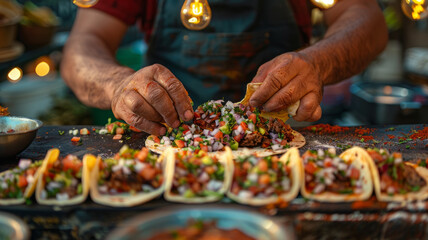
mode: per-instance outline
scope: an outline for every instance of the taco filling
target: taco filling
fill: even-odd
[[[136,150],[129,148],[125,145],[115,156],[114,158],[110,158],[100,162],[100,166],[98,182],[98,191],[102,194],[107,194],[112,195],[124,193],[136,194],[142,192],[151,192],[162,186],[163,180],[163,169],[161,163],[157,161],[157,156],[151,153],[148,149],[144,147],[140,150]]]
[[[361,173],[359,169],[350,162],[345,161],[336,155],[335,149],[329,149],[327,150],[307,150],[302,156],[305,174],[305,187],[308,192],[314,194],[319,194],[325,192],[329,192],[339,194],[363,194],[363,181],[360,177]]]
[[[77,196],[82,194],[83,189],[82,182],[82,174],[83,166],[82,161],[73,155],[67,155],[64,159],[59,159],[53,163],[48,163],[42,177],[42,180],[44,184],[44,188],[41,192],[41,199],[55,199],[59,201],[63,201],[71,199]]]
[[[12,199],[23,198],[26,188],[30,185],[36,181],[35,176],[38,169],[41,165],[43,161],[39,161],[32,163],[32,161],[28,159],[20,159],[18,166],[8,171],[4,172],[0,177],[0,199]]]
[[[373,160],[376,166],[380,179],[380,189],[382,193],[390,195],[399,194],[404,194],[412,192],[417,192],[423,187],[427,184],[424,178],[423,178],[418,174],[413,166],[408,165],[403,162],[402,154],[397,152],[389,154],[387,150],[383,149],[368,149],[367,152]]]
[[[291,190],[292,183],[291,176],[291,170],[288,165],[289,161],[285,163],[281,162],[277,156],[258,157],[250,155],[243,157],[238,157],[234,163],[234,171],[232,183],[231,192],[235,195],[242,198],[268,198],[274,196],[279,196]]]
[[[276,150],[290,147],[288,143],[294,139],[293,131],[288,124],[279,119],[266,119],[261,116],[258,109],[240,104],[234,104],[229,101],[223,104],[224,100],[219,100],[215,101],[211,100],[201,105],[195,110],[193,124],[190,125],[182,123],[177,129],[169,128],[165,135],[160,137],[154,136],[148,138],[158,144],[182,148],[186,148],[193,151],[198,150],[203,150],[206,152],[219,151],[224,150],[224,146],[229,146],[233,151],[241,147],[258,147],[269,148]]]
[[[171,193],[173,195],[179,195],[188,198],[201,197],[218,196],[222,196],[223,194],[219,192],[223,187],[225,178],[225,167],[221,164],[216,156],[209,156],[205,151],[199,151],[196,155],[188,151],[181,151],[176,153],[175,154],[175,169],[172,182]]]

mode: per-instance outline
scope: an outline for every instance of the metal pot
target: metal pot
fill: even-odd
[[[402,84],[390,84],[380,83],[360,82],[352,85],[350,89],[351,93],[351,110],[356,117],[370,124],[400,124],[421,123],[425,123],[428,121],[427,106],[424,104],[426,100],[424,96],[417,101],[414,100],[418,95],[414,87]]]

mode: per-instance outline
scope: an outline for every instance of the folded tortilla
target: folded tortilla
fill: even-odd
[[[22,197],[21,198],[11,199],[0,199],[0,205],[12,205],[23,204],[27,198],[30,198],[34,192],[35,189],[39,178],[40,172],[41,174],[42,170],[43,163],[37,170],[34,175],[34,181],[26,187],[25,191]],[[58,157],[59,153],[58,149],[53,149],[49,150],[44,159],[43,162],[47,160],[47,159],[56,158]],[[12,171],[12,169],[0,173],[0,176],[4,175],[8,172]]]
[[[290,191],[284,193],[279,196],[273,196],[266,198],[259,198],[255,197],[249,198],[243,198],[236,195],[231,192],[231,188],[227,193],[228,197],[236,202],[243,204],[255,206],[259,206],[276,203],[282,201],[288,202],[294,199],[298,195],[300,186],[301,172],[302,167],[299,158],[299,152],[297,148],[293,147],[280,157],[279,161],[281,161],[285,166],[289,166],[291,170],[291,174],[290,178],[291,182],[291,186]],[[244,152],[243,156],[253,155],[253,152]],[[231,172],[233,176],[234,170],[234,164],[232,164]],[[257,156],[260,157],[266,157],[264,156]]]
[[[415,171],[425,180],[426,184],[425,186],[420,188],[419,191],[414,192],[410,192],[403,194],[398,194],[390,195],[386,193],[381,193],[380,178],[379,173],[375,162],[366,151],[366,149],[358,148],[357,154],[360,155],[363,160],[367,162],[370,168],[370,171],[372,175],[374,186],[376,196],[379,201],[392,202],[404,202],[419,201],[428,199],[428,169],[409,162],[403,162],[407,165],[415,168]]]
[[[91,199],[98,204],[115,207],[130,207],[142,204],[151,200],[159,196],[163,193],[165,184],[165,179],[160,187],[148,193],[146,192],[138,192],[134,194],[126,193],[121,193],[113,195],[105,194],[100,193],[98,189],[99,169],[100,163],[102,160],[99,156],[95,162],[93,171],[91,175],[90,192]],[[156,160],[159,162],[163,162],[165,157],[164,153]],[[165,172],[165,166],[164,168],[164,174]]]
[[[354,193],[350,194],[342,194],[331,192],[325,191],[321,193],[317,194],[313,194],[306,190],[305,177],[305,173],[303,164],[303,160],[299,157],[302,164],[302,168],[301,181],[302,185],[301,188],[301,193],[303,197],[314,200],[322,202],[340,202],[359,201],[366,200],[372,195],[373,189],[373,185],[369,165],[366,161],[363,160],[357,152],[361,151],[361,148],[357,147],[352,148],[347,150],[338,157],[342,159],[347,163],[351,162],[351,164],[360,170],[360,180],[362,180],[362,193],[358,194]]]
[[[93,155],[87,154],[83,157],[82,172],[82,180],[81,178],[82,186],[82,194],[76,196],[70,199],[61,201],[55,198],[47,199],[42,199],[42,192],[45,187],[45,183],[43,177],[45,172],[49,171],[48,164],[52,164],[58,160],[59,153],[59,149],[51,149],[55,154],[51,157],[45,159],[41,167],[41,171],[38,177],[37,185],[36,190],[36,199],[39,204],[44,205],[53,205],[60,206],[75,205],[81,203],[85,201],[87,197],[89,192],[90,174],[91,169],[94,165],[95,158]]]
[[[175,163],[176,159],[175,155],[176,151],[171,147],[166,150],[167,162],[165,175],[166,179],[165,190],[164,196],[166,200],[173,202],[190,203],[201,203],[214,202],[219,200],[224,196],[215,196],[197,197],[187,198],[183,196],[177,195],[172,193],[173,181],[175,169]],[[232,173],[231,169],[233,164],[232,161],[233,157],[231,149],[228,147],[226,147],[224,152],[218,155],[218,160],[224,167],[224,180],[221,189],[217,192],[222,195],[226,193],[230,186],[232,178]]]

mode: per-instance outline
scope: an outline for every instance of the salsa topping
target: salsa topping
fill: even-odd
[[[100,162],[100,174],[98,180],[98,189],[101,194],[108,194],[113,195],[123,193],[135,194],[141,192],[149,192],[153,191],[161,186],[163,182],[163,171],[162,164],[157,161],[157,156],[151,153],[148,149],[144,147],[140,150],[131,149],[125,144],[113,158],[104,159],[106,160]]]
[[[366,150],[373,160],[377,168],[379,174],[380,180],[380,184],[381,192],[389,195],[400,194],[405,194],[411,192],[415,192],[419,191],[421,187],[423,187],[427,184],[423,178],[418,174],[413,166],[406,165],[403,161],[402,154],[394,151],[391,155],[386,149],[379,149],[375,148]]]
[[[172,186],[171,193],[176,195],[180,195],[187,198],[215,196],[222,196],[223,194],[219,192],[224,184],[224,179],[225,169],[216,156],[210,156],[204,151],[200,151],[196,154],[189,151],[181,151],[176,153],[175,168]]]
[[[285,163],[281,162],[277,156],[257,157],[253,155],[243,157],[239,157],[234,163],[234,171],[231,192],[239,197],[246,198],[268,198],[274,196],[279,196],[286,192],[290,191],[292,182],[291,177],[291,170],[288,165],[289,161]]]
[[[28,159],[21,159],[17,167],[5,172],[4,174],[0,176],[0,199],[11,199],[22,198],[28,185],[32,184],[36,180],[34,176],[38,169],[41,165],[43,161],[39,161],[32,163],[32,161]]]
[[[82,174],[83,166],[82,161],[73,155],[70,154],[65,157],[47,165],[46,171],[43,173],[44,188],[41,193],[41,199],[55,199],[59,201],[69,200],[77,196],[82,194],[83,189],[82,182]]]
[[[224,150],[224,146],[230,146],[233,151],[241,147],[254,147],[259,146],[276,150],[289,147],[288,142],[292,141],[294,137],[291,127],[279,119],[266,119],[261,116],[258,109],[240,104],[234,104],[229,101],[223,104],[223,100],[212,100],[200,105],[195,111],[192,125],[183,123],[176,129],[168,128],[166,134],[159,137],[155,136],[151,136],[151,140],[158,144],[169,145],[180,148],[185,148],[192,151],[201,150],[208,152]]]
[[[326,150],[307,150],[302,156],[305,174],[305,187],[307,191],[313,194],[319,194],[325,192],[330,192],[338,194],[360,194],[364,191],[362,190],[363,182],[361,178],[360,179],[361,174],[359,169],[350,162],[345,161],[341,158],[337,156],[334,148]]]

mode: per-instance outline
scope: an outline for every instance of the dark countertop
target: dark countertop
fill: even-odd
[[[386,231],[397,230],[398,225],[403,231],[408,227],[414,227],[411,237],[424,239],[426,233],[425,228],[428,224],[428,202],[408,204],[381,203],[376,201],[374,196],[368,201],[349,203],[320,203],[306,200],[300,196],[289,204],[280,208],[257,208],[258,210],[278,218],[290,217],[295,225],[299,239],[317,239],[321,236],[330,235],[326,239],[346,238],[353,239],[382,239]],[[141,212],[173,206],[179,207],[184,205],[166,202],[162,197],[139,206],[131,208],[115,208],[102,206],[94,203],[88,198],[86,202],[77,206],[61,207],[42,206],[36,204],[12,206],[0,206],[0,210],[9,212],[17,215],[24,219],[30,227],[34,239],[45,237],[48,232],[63,239],[102,239],[119,222]],[[34,160],[43,159],[48,150],[55,147],[60,149],[61,155],[74,154],[80,157],[87,153],[100,154],[104,157],[115,155],[124,143],[133,148],[141,148],[148,134],[140,133],[132,133],[121,140],[113,140],[111,135],[97,135],[93,130],[102,127],[84,126],[45,126],[40,129],[34,142],[23,152],[14,159],[2,159],[1,164],[2,169],[15,166],[20,158],[28,158]],[[409,136],[417,131],[421,130],[427,125],[397,125],[399,126],[351,127],[346,131],[338,133],[321,133],[311,127],[295,129],[304,135],[307,141],[307,145],[300,149],[301,154],[308,149],[335,147],[340,152],[348,146],[375,147],[382,147],[395,151],[401,151],[405,160],[410,161],[428,158],[428,139],[423,140],[417,139],[409,141]],[[81,136],[82,144],[77,144],[70,141],[73,136],[68,133],[70,129],[79,129],[87,127],[92,133],[88,136]],[[214,204],[217,206],[234,205],[225,197],[221,202]],[[371,139],[373,135],[373,140],[360,140],[364,138]],[[361,231],[362,228],[372,230],[368,231]],[[408,140],[399,140],[400,137]],[[65,133],[60,135],[60,131]]]

